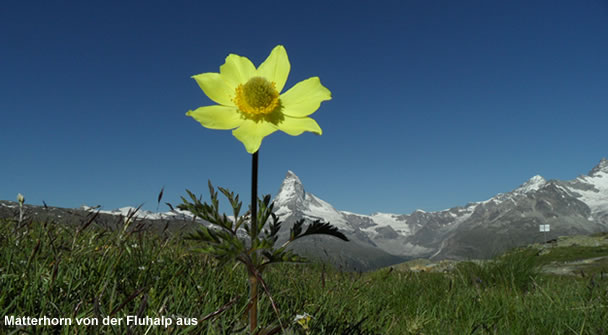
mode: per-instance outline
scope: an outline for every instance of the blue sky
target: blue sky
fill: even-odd
[[[0,199],[13,200],[20,191],[29,203],[66,207],[101,205],[106,209],[143,204],[145,209],[156,210],[157,193],[165,186],[164,200],[177,205],[186,188],[206,196],[208,180],[249,197],[250,156],[229,131],[208,130],[184,114],[190,109],[213,104],[189,76],[205,72],[217,72],[229,52],[247,56],[258,66],[277,43],[286,46],[292,68],[286,87],[316,75],[334,96],[312,115],[324,130],[322,137],[308,133],[295,137],[277,132],[264,139],[260,152],[260,193],[276,194],[287,170],[295,171],[308,190],[340,209],[361,213],[384,212],[407,213],[416,209],[439,210],[480,200],[513,189],[537,173],[549,179],[570,179],[587,172],[603,157],[608,157],[608,1],[553,1],[318,1],[294,2],[272,1],[189,1],[157,2],[7,1],[0,4],[0,98],[2,159],[0,165]]]

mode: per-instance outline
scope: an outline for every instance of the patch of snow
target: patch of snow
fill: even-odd
[[[345,219],[343,215],[332,206],[328,203],[322,200],[311,194],[307,193],[305,194],[308,206],[303,212],[303,214],[310,218],[315,219],[320,219],[325,222],[328,222],[336,227],[340,229],[346,229],[350,230],[348,223]]]
[[[93,207],[85,205],[83,205],[79,208],[86,211],[95,211],[101,207],[99,206],[95,206]]]
[[[279,206],[278,208],[274,210],[274,213],[279,216],[284,216],[292,214],[291,210],[289,210],[289,208],[285,206]]]
[[[369,217],[379,226],[386,226],[390,227],[394,230],[402,235],[410,235],[411,233],[410,228],[405,221],[397,219],[398,214],[384,213],[376,213]]]
[[[343,210],[340,210],[341,213],[348,215],[356,216],[361,217],[369,217],[369,215],[366,215],[352,212]]]
[[[543,177],[539,175],[535,175],[535,176],[531,178],[515,190],[513,191],[516,193],[527,193],[538,190],[547,183],[546,181]]]
[[[556,187],[557,188],[562,191],[568,194],[572,193],[571,192],[570,190],[566,188],[559,184],[554,184]],[[561,196],[563,198],[565,197],[562,193]]]
[[[501,193],[496,196],[483,201],[477,202],[477,204],[486,204],[490,202],[496,202],[494,203],[498,204],[502,201],[498,200],[495,199],[495,198],[500,196],[503,194]]]
[[[441,245],[438,249],[430,258],[432,258],[438,255],[443,249],[444,248],[447,241],[448,240],[443,240],[445,241],[442,241]]]
[[[608,173],[602,171],[598,171],[592,176],[583,176],[576,179],[581,182],[592,185],[594,189],[586,190],[582,190],[577,188],[573,190],[580,195],[579,200],[585,203],[592,211],[592,213],[604,212],[608,212]]]
[[[530,192],[537,191],[544,186],[547,182],[542,176],[536,175],[514,190],[508,193],[500,193],[486,200],[473,203],[473,204],[482,205],[492,202],[497,205],[501,204],[506,200],[510,200],[514,203],[513,195],[525,194]]]
[[[168,219],[178,217],[193,217],[193,214],[188,211],[177,209],[172,211],[164,212],[153,212],[145,210],[139,210],[135,212],[137,208],[129,206],[116,209],[112,210],[101,210],[99,206],[92,207],[84,205],[79,208],[86,211],[93,212],[98,211],[103,214],[117,215],[115,216],[121,215],[126,218],[126,217],[133,216],[134,218],[141,219],[157,220]]]
[[[470,206],[466,208],[470,209],[459,216],[455,218],[455,220],[450,223],[446,225],[449,226],[453,229],[460,225],[463,222],[470,218],[471,216],[474,212],[477,207],[477,205],[473,205],[475,206]]]

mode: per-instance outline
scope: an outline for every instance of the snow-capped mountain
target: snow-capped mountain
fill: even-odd
[[[584,175],[580,176],[574,180],[566,182],[561,185],[563,190],[587,205],[591,211],[590,220],[597,220],[604,224],[608,223],[608,160],[602,159],[600,163],[590,171],[588,175]]]
[[[274,199],[274,210],[283,223],[281,232],[282,238],[287,238],[291,226],[298,220],[303,218],[310,221],[319,220],[329,222],[342,232],[348,234],[350,242],[345,242],[332,237],[322,236],[313,236],[296,241],[293,246],[296,252],[318,258],[328,259],[340,267],[357,270],[365,270],[401,262],[409,258],[394,255],[377,246],[369,237],[369,233],[359,230],[347,213],[336,210],[332,205],[305,191],[302,182],[292,171],[288,171],[279,191]]]
[[[126,219],[129,218],[145,219],[150,220],[177,220],[192,219],[193,215],[189,212],[176,209],[166,212],[155,212],[139,209],[135,207],[129,206],[111,210],[101,210],[99,206],[92,207],[83,204],[79,209],[86,211],[112,215],[117,216],[121,216]]]
[[[331,222],[332,224],[340,229],[349,229],[350,227],[342,212],[336,210],[333,206],[310,193],[305,192],[301,181],[292,171],[288,171],[279,191],[274,200],[275,207],[275,214],[283,216],[293,213],[300,213],[303,217],[311,219],[320,219]]]
[[[351,239],[374,249],[379,249],[393,255],[405,257],[426,257],[438,259],[448,258],[457,259],[490,257],[512,247],[543,241],[546,237],[551,238],[562,235],[582,234],[608,230],[608,160],[603,159],[590,172],[571,181],[547,180],[538,175],[531,178],[516,189],[506,193],[501,193],[484,201],[470,203],[462,207],[456,207],[436,212],[425,212],[420,209],[410,214],[375,213],[371,216],[336,210],[332,205],[305,191],[302,182],[292,171],[288,172],[275,199],[275,213],[288,222],[293,218],[323,219],[336,226]],[[539,224],[549,224],[551,231],[545,236],[539,232]]]

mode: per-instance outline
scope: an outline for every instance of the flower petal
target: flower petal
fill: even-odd
[[[286,92],[280,96],[283,114],[294,117],[305,117],[315,112],[319,108],[322,101],[331,100],[331,92],[321,84],[319,77],[313,77],[298,83]]]
[[[278,45],[273,49],[268,57],[259,67],[257,71],[257,75],[275,83],[277,91],[281,92],[287,80],[290,70],[290,63],[285,49],[282,45]]]
[[[244,121],[238,108],[218,105],[213,106],[207,106],[198,108],[193,111],[188,111],[185,115],[190,116],[207,128],[214,129],[232,129],[241,125]]]
[[[307,117],[301,118],[285,117],[282,121],[276,124],[276,127],[280,130],[288,134],[293,136],[297,136],[301,134],[305,131],[312,132],[322,136],[322,130],[318,124],[314,119]]]
[[[240,127],[232,131],[233,135],[240,141],[243,143],[248,153],[252,154],[256,152],[259,148],[261,144],[263,138],[271,134],[277,130],[271,123],[260,121],[262,122],[257,122],[250,120],[245,120]]]
[[[195,75],[191,77],[195,79],[199,86],[210,99],[219,104],[227,106],[234,106],[232,99],[235,91],[226,82],[219,73],[204,73],[202,74]]]
[[[231,54],[226,57],[225,63],[220,68],[220,74],[223,80],[225,80],[232,90],[233,92],[239,84],[243,84],[256,75],[256,69],[252,62],[247,58],[235,54]]]

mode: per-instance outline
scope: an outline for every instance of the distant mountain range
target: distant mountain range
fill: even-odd
[[[302,182],[293,172],[289,171],[275,199],[276,213],[289,222],[292,217],[328,220],[354,241],[389,254],[406,258],[455,259],[488,258],[514,247],[542,241],[564,235],[585,234],[608,230],[608,160],[604,159],[587,174],[570,181],[546,180],[538,174],[511,192],[500,193],[490,199],[436,212],[426,212],[419,210],[409,214],[376,213],[371,216],[336,210],[332,205],[305,191]],[[545,234],[539,231],[539,225],[549,225],[550,231]]]
[[[324,220],[338,227],[351,241],[345,242],[329,237],[312,237],[293,243],[296,251],[317,258],[328,259],[340,267],[361,271],[398,263],[412,258],[447,259],[463,260],[492,257],[511,248],[566,235],[586,234],[608,230],[608,160],[604,159],[587,174],[570,181],[548,180],[536,175],[514,190],[499,194],[487,200],[435,212],[426,212],[419,210],[409,214],[378,213],[367,215],[337,210],[329,203],[306,191],[300,179],[292,171],[288,172],[275,198],[275,213],[283,220],[282,238],[287,238],[290,226],[299,219]],[[193,220],[190,213],[179,211],[160,213],[137,211],[136,218],[153,223],[168,222],[170,226],[189,227]],[[37,215],[50,215],[56,218],[79,220],[97,209],[85,206],[73,210],[51,207],[29,206],[28,210]],[[106,221],[118,216],[125,218],[134,208],[127,207],[112,211],[99,211]],[[0,201],[0,215],[14,213],[16,206],[14,202]],[[550,231],[544,234],[539,231],[539,225],[549,225]]]

